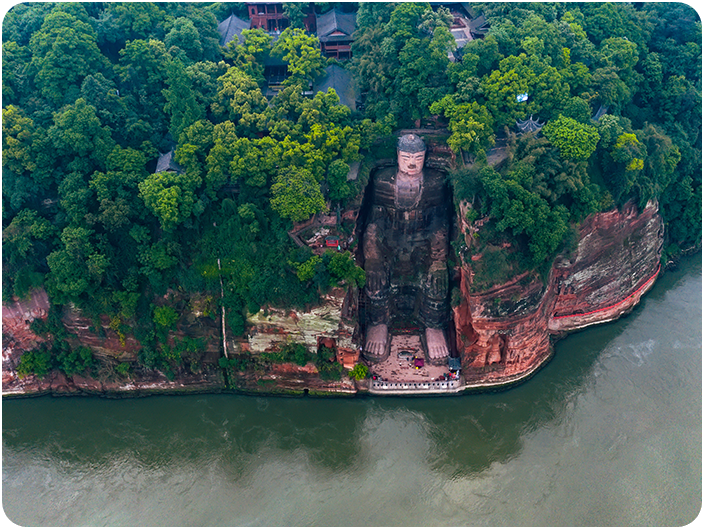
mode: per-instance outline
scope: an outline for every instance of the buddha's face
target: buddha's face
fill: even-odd
[[[412,153],[403,151],[398,151],[398,164],[400,171],[409,175],[417,175],[421,173],[424,164],[425,152],[421,151]]]

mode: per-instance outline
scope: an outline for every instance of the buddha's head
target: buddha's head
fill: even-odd
[[[424,163],[426,148],[424,141],[418,136],[414,134],[407,134],[399,138],[397,149],[399,170],[402,172],[412,176],[419,175],[422,171]]]

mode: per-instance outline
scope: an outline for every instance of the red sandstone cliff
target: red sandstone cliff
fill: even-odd
[[[458,350],[462,356],[465,378],[468,383],[503,383],[527,375],[542,364],[550,355],[550,335],[612,320],[631,310],[653,283],[658,274],[663,238],[663,224],[655,203],[649,203],[640,214],[634,204],[628,204],[622,211],[614,210],[589,216],[580,228],[578,248],[571,257],[557,257],[545,286],[536,275],[525,273],[513,278],[508,282],[481,292],[472,292],[471,285],[473,274],[471,263],[464,263],[461,269],[461,303],[454,310]],[[463,222],[463,232],[477,230]]]
[[[535,274],[523,273],[505,283],[480,292],[472,290],[472,260],[461,266],[461,303],[453,309],[457,347],[462,358],[465,381],[470,385],[501,384],[521,378],[539,367],[550,355],[550,336],[614,319],[631,310],[653,283],[658,274],[663,237],[663,223],[653,202],[639,214],[634,205],[591,216],[581,225],[577,250],[569,257],[557,257],[546,285]],[[164,391],[217,390],[225,387],[220,373],[185,374],[171,383],[155,371],[150,376],[126,381],[98,381],[54,373],[42,381],[29,377],[20,381],[14,371],[22,352],[35,348],[43,339],[29,330],[32,319],[46,317],[49,305],[45,291],[36,291],[30,300],[3,306],[3,394],[25,394],[49,392],[146,392],[156,389]],[[354,324],[356,308],[346,301],[354,298],[337,289],[321,306],[304,313],[292,311],[251,318],[251,332],[248,340],[239,345],[250,350],[267,350],[275,342],[293,335],[313,348],[320,339],[334,340],[339,352],[352,357],[339,359],[352,365],[358,354]],[[133,361],[140,344],[128,335],[122,340],[104,319],[100,335],[90,330],[91,322],[73,310],[67,309],[62,316],[72,345],[89,345],[98,356],[110,356],[116,361]],[[203,337],[209,362],[215,363],[220,353],[220,337],[217,322],[192,311],[181,318],[178,331],[171,337]],[[463,232],[470,238],[479,223],[469,227],[461,214]],[[277,374],[277,381],[290,378],[289,374]]]

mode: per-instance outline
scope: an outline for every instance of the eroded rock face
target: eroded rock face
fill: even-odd
[[[556,260],[546,285],[536,276],[526,273],[481,292],[472,292],[472,260],[460,269],[460,304],[453,308],[454,333],[466,383],[471,385],[510,382],[521,378],[539,367],[551,355],[550,336],[615,319],[633,308],[657,278],[663,239],[663,223],[653,202],[639,213],[634,205],[588,217],[581,226],[579,244],[573,256]],[[41,381],[32,376],[19,380],[14,371],[22,352],[34,349],[47,338],[32,333],[30,321],[48,316],[49,304],[45,291],[34,292],[30,300],[3,306],[3,394],[80,393],[128,393],[143,394],[155,391],[216,391],[225,387],[219,370],[184,377],[171,382],[158,372],[139,380],[102,382],[77,376],[67,377],[57,371]],[[249,335],[245,341],[228,338],[228,351],[248,350],[255,354],[279,349],[287,341],[303,342],[313,352],[321,344],[337,348],[339,362],[350,368],[358,361],[361,342],[358,325],[357,289],[332,289],[321,303],[305,312],[270,308],[249,317]],[[141,345],[132,337],[120,338],[105,319],[101,321],[102,333],[90,329],[92,323],[78,312],[67,308],[61,317],[74,345],[88,345],[97,354],[109,355],[118,361],[133,361]],[[209,362],[215,364],[221,352],[222,339],[216,318],[194,317],[191,321],[184,317],[169,338],[202,337]],[[298,389],[312,387],[315,374],[298,370],[294,373],[272,373],[270,383]],[[461,225],[462,232],[472,234],[475,226]],[[351,386],[344,391],[355,392]],[[461,208],[462,223],[465,216]]]
[[[248,317],[247,322],[250,327],[248,331],[247,347],[253,354],[277,350],[288,341],[304,343],[310,351],[316,351],[322,340],[329,344],[331,339],[335,347],[347,356],[358,354],[353,338],[356,323],[353,319],[356,315],[356,306],[354,302],[357,296],[356,291],[334,288],[324,297],[322,302],[308,311],[301,311],[272,308],[262,309],[258,313]]]
[[[74,347],[85,346],[90,348],[96,356],[112,357],[121,362],[126,361],[136,361],[138,351],[143,347],[132,335],[121,336],[110,327],[110,319],[104,315],[99,322],[94,323],[77,309],[67,305],[64,309],[62,316],[62,321],[68,334],[67,340]],[[100,329],[96,328],[95,324],[99,325]]]
[[[662,250],[664,227],[662,220],[657,211],[657,204],[650,202],[640,215],[634,204],[630,204],[621,212],[615,210],[590,217],[581,225],[579,245],[575,259],[571,261],[557,261],[553,269],[551,286],[555,294],[555,302],[550,314],[548,325],[551,332],[558,333],[612,320],[630,310],[656,279]]]
[[[581,226],[578,247],[573,258],[557,258],[545,287],[537,277],[523,274],[483,292],[471,292],[472,264],[464,264],[461,270],[461,303],[454,310],[458,349],[462,357],[466,381],[472,383],[506,381],[529,373],[550,356],[550,335],[612,320],[633,308],[657,278],[663,239],[663,224],[655,203],[649,203],[641,214],[632,203],[621,211],[615,210],[590,216]]]
[[[36,335],[30,328],[31,323],[36,319],[46,319],[50,306],[47,294],[44,289],[33,291],[28,300],[17,300],[11,304],[2,306],[2,381],[3,389],[19,382],[18,378],[15,373],[15,369],[23,352],[34,349],[42,343],[46,341],[46,337]]]

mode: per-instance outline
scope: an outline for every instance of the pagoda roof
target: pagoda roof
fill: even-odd
[[[486,34],[489,30],[489,23],[484,13],[476,18],[472,19],[469,24],[470,31],[474,34],[482,35]]]
[[[243,30],[250,29],[250,22],[242,20],[233,14],[218,24],[218,30],[221,36],[220,43],[221,46],[225,46],[234,39],[235,35],[238,39],[238,43],[242,42],[241,36]]]
[[[532,115],[528,119],[521,121],[516,121],[516,124],[519,129],[521,133],[535,132],[539,130],[543,127],[544,123],[540,123],[538,120],[534,120]]]
[[[182,167],[175,161],[174,152],[173,147],[168,153],[160,154],[158,159],[156,168],[155,173],[168,172],[174,172],[178,174],[182,174],[184,172]]]
[[[321,42],[325,42],[339,40],[350,40],[356,28],[356,15],[353,13],[345,13],[341,12],[336,9],[333,9],[322,15],[316,15],[317,34],[318,38]]]
[[[338,65],[331,65],[326,68],[324,73],[321,77],[317,79],[314,85],[314,91],[327,92],[329,88],[333,88],[340,99],[340,103],[346,106],[352,110],[356,110],[356,101],[358,98],[358,90],[351,73]]]

